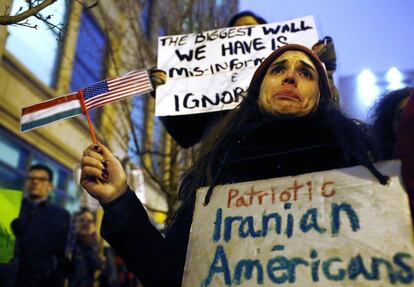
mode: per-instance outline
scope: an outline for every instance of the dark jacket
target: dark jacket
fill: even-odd
[[[65,210],[53,204],[49,200],[39,203],[33,203],[27,199],[23,199],[22,205],[19,217],[12,222],[12,229],[16,236],[15,259],[18,263],[16,286],[40,286],[44,287],[49,286],[63,286],[64,277],[61,268],[64,261],[66,245],[69,227],[70,217],[69,213]]]
[[[338,143],[328,127],[315,119],[312,123],[307,120],[273,121],[248,124],[237,137],[232,145],[226,147],[230,149],[217,183],[221,184],[284,176],[331,169],[345,167],[353,164],[345,161]],[[156,286],[180,286],[183,272],[189,235],[192,219],[194,198],[187,201],[175,219],[174,223],[164,238],[151,224],[145,210],[133,192],[130,190],[117,199],[103,206],[105,211],[102,228],[102,235],[125,261],[128,267],[147,287]]]
[[[98,251],[98,247],[96,242],[91,244],[86,244],[81,240],[77,238],[73,252],[72,257],[71,263],[73,267],[73,274],[71,274],[69,281],[69,287],[93,287],[94,281],[95,272],[103,270],[103,261],[99,258]]]
[[[222,111],[216,111],[198,114],[194,114],[171,116],[164,116],[160,118],[164,126],[167,131],[171,136],[181,147],[185,148],[189,148],[200,142],[203,138],[209,132],[212,127],[216,123],[226,115],[230,110],[224,110]]]

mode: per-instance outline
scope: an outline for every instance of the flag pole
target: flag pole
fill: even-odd
[[[84,114],[87,118],[88,123],[91,136],[94,144],[97,144],[97,141],[93,125],[92,124],[92,120],[91,122],[90,116],[87,109],[86,108],[84,100],[84,96],[83,89],[80,89],[78,92],[81,105],[82,109]]]

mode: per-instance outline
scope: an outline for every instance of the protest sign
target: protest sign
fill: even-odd
[[[389,185],[382,185],[371,175],[367,169],[361,166],[281,178],[226,185],[216,187],[208,205],[203,207],[206,188],[198,190],[183,281],[184,287],[205,286],[330,286],[390,286],[398,285],[413,286],[414,278],[414,249],[412,228],[407,195],[401,185],[399,177],[399,161],[388,161],[378,165],[379,170],[392,177]]]
[[[167,72],[167,84],[158,87],[156,95],[156,116],[188,114],[229,109],[233,108],[239,104],[255,70],[270,53],[279,47],[288,44],[301,44],[310,48],[318,41],[318,37],[313,16],[308,16],[300,18],[282,22],[253,26],[232,27],[193,34],[179,35],[160,37],[158,43],[158,61],[157,68]]]
[[[6,263],[13,257],[15,238],[10,226],[11,222],[18,216],[20,210],[22,197],[22,192],[17,190],[0,189],[0,263]]]

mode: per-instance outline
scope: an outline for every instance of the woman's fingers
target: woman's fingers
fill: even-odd
[[[99,151],[102,156],[106,159],[110,159],[114,157],[110,150],[104,145],[100,143],[99,144]]]
[[[154,87],[155,88],[160,85],[161,85],[165,84],[166,80],[166,72],[162,70],[159,70],[155,69],[150,71],[150,75],[151,81]]]
[[[104,161],[100,161],[92,157],[88,156],[84,156],[83,158],[82,156],[81,165],[82,167],[87,166],[94,167],[103,171],[105,167],[104,166]]]
[[[107,181],[108,177],[107,173],[103,172],[102,169],[99,169],[95,167],[89,166],[83,166],[82,169],[82,177],[85,178],[96,178],[105,181]]]
[[[100,153],[101,149],[100,147],[99,150],[87,148],[83,153],[84,158],[85,156],[90,157],[102,162],[103,161],[105,160],[104,156]]]

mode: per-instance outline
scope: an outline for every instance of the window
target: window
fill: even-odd
[[[96,82],[103,80],[105,76],[105,64],[106,48],[107,42],[105,37],[99,26],[95,22],[91,15],[84,9],[81,16],[75,56],[72,71],[72,76],[70,86],[72,92],[87,87]],[[98,115],[97,110],[88,111],[92,121],[97,125]]]
[[[140,22],[140,23],[147,38],[149,37],[149,23],[150,19],[149,17],[150,9],[150,5],[151,5],[150,1],[144,1],[142,8],[141,6]]]
[[[26,176],[28,168],[32,165],[39,163],[45,164],[52,169],[54,176],[53,182],[54,186],[54,191],[50,194],[52,201],[61,206],[69,207],[69,210],[74,210],[77,203],[77,199],[76,188],[74,183],[72,170],[66,168],[38,150],[22,141],[4,129],[0,128],[0,188],[24,190],[24,180]]]
[[[15,25],[8,26],[9,35],[6,42],[6,49],[42,81],[49,86],[55,86],[55,74],[61,42],[58,41],[58,31],[50,28],[43,22],[34,17],[30,17],[28,21],[32,26],[37,25],[37,29]],[[65,15],[68,1],[57,1],[40,12],[45,16],[52,15],[50,21],[55,24],[65,24]],[[12,16],[21,8],[26,9],[27,5],[26,0],[14,0],[11,11]]]
[[[77,41],[75,57],[72,70],[72,77],[70,85],[71,90],[74,91],[84,88],[96,82],[103,80],[105,75],[105,60],[107,40],[100,28],[88,12],[84,10],[81,15],[79,32]]]

